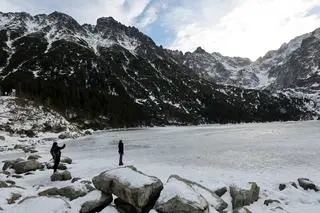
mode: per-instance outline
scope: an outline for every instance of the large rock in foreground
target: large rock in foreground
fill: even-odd
[[[156,210],[161,213],[186,213],[184,212],[202,213],[219,211],[223,211],[227,207],[227,203],[226,203],[212,191],[205,187],[199,184],[189,180],[188,180],[175,175],[170,176],[162,191],[158,200],[155,207]]]
[[[12,167],[18,175],[19,174],[25,173],[30,171],[34,171],[38,169],[41,169],[45,166],[35,160],[26,160],[28,161],[23,161],[12,164]]]
[[[241,189],[235,186],[231,186],[230,188],[230,192],[232,200],[232,205],[234,210],[235,209],[240,208],[244,206],[249,205],[258,200],[259,198],[260,187],[255,183],[250,183],[250,189]]]
[[[148,208],[154,204],[160,193],[163,188],[163,184],[158,178],[144,174],[132,166],[127,166],[129,167],[124,167],[108,170],[93,178],[93,183],[95,187],[103,192],[108,194],[110,193],[115,195],[124,201],[130,204],[136,208],[139,213],[143,209]]]

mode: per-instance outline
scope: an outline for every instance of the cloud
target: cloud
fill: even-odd
[[[41,13],[50,13],[54,11],[64,12],[73,17],[80,23],[86,23],[95,24],[97,18],[111,16],[122,23],[127,25],[131,25],[135,24],[135,20],[144,10],[151,0],[89,0],[91,1],[83,0],[57,0],[53,1],[41,0],[1,0],[0,5],[1,11],[6,12],[14,12],[23,11],[28,12],[34,15]]]
[[[198,13],[199,17],[194,22],[187,22],[182,19],[183,26],[176,28],[176,38],[169,48],[180,49],[184,51],[194,50],[197,46],[201,46],[208,51],[218,51],[225,55],[238,56],[245,56],[254,59],[265,54],[268,50],[279,48],[281,44],[301,34],[312,31],[320,26],[320,19],[317,19],[316,16],[305,16],[308,10],[320,4],[319,1],[293,0],[239,0],[234,8],[224,15],[219,18],[218,22],[208,23],[208,15],[202,15]]]
[[[86,23],[95,24],[97,18],[111,16],[125,25],[134,25],[155,40],[157,44],[161,44],[169,48],[192,52],[196,47],[201,46],[209,52],[217,51],[225,55],[249,57],[255,59],[270,50],[279,48],[281,44],[288,41],[296,36],[312,31],[320,26],[320,0],[196,0],[89,0],[57,0],[53,1],[45,0],[0,0],[0,11],[25,11],[34,15],[41,13],[50,13],[54,11],[60,11],[68,14],[75,18],[80,24]]]
[[[320,17],[320,5],[318,6],[316,6],[312,8],[307,12],[306,16],[315,16]]]

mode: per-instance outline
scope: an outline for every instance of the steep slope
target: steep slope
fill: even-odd
[[[199,47],[197,50],[192,53],[188,52],[184,54],[182,52],[167,50],[168,54],[172,56],[179,63],[184,65],[193,70],[202,78],[215,83],[227,85],[231,85],[243,88],[264,89],[281,92],[290,97],[306,97],[313,100],[312,108],[320,112],[320,75],[319,66],[320,56],[319,52],[320,38],[320,28],[315,31],[299,36],[284,44],[277,50],[270,51],[264,56],[253,62],[251,62],[247,59],[223,56],[218,53],[208,53]]]
[[[186,66],[190,69],[194,70],[200,77],[209,81],[217,83],[217,84],[230,85],[249,88],[258,85],[259,81],[257,77],[254,72],[248,72],[245,68],[249,66],[252,63],[248,58],[232,57],[223,56],[219,53],[215,52],[211,54],[207,52],[200,47],[199,47],[193,52],[187,52],[184,54],[180,51],[175,51],[167,50],[169,56],[173,57],[177,62]]]
[[[53,107],[59,110],[70,120],[79,122],[85,126],[95,126],[100,128],[108,126],[128,126],[179,123],[229,122],[252,121],[293,120],[304,118],[310,118],[315,113],[305,107],[305,103],[310,101],[304,98],[289,98],[281,94],[273,95],[267,91],[261,91],[241,89],[230,86],[223,86],[214,84],[200,78],[195,71],[180,63],[169,55],[167,51],[158,46],[148,37],[133,27],[126,27],[110,17],[98,19],[96,25],[80,25],[71,17],[65,14],[55,12],[49,15],[40,15],[32,16],[26,13],[0,13],[0,42],[1,66],[0,71],[1,85],[4,92],[9,92],[15,88],[18,96],[31,98],[43,102],[46,106]],[[245,59],[229,58],[225,63],[233,63],[246,65],[251,62]]]
[[[300,47],[291,52],[283,61],[270,69],[270,77],[276,78],[274,82],[271,86],[276,89],[289,88],[294,88],[299,87],[310,88],[319,90],[320,88],[320,29],[317,29],[302,40]]]
[[[253,62],[245,58],[224,56],[218,53],[208,53],[200,47],[192,53],[188,52],[184,54],[181,52],[168,50],[168,54],[176,59],[180,63],[185,65],[196,72],[200,77],[219,84],[225,84],[237,86],[245,88],[255,88],[259,89],[264,88],[275,89],[294,88],[303,86],[312,89],[319,89],[320,85],[318,72],[319,56],[320,28],[312,32],[299,36],[284,44],[277,50],[270,51],[260,58]]]

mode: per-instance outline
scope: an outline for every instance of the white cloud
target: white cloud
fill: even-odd
[[[220,18],[218,23],[212,23],[208,22],[208,15],[204,16],[198,13],[200,17],[192,22],[180,21],[184,25],[175,28],[177,35],[175,40],[170,48],[179,49],[186,51],[194,50],[197,46],[201,46],[209,52],[218,51],[225,55],[238,56],[245,56],[254,59],[264,54],[269,50],[279,48],[281,44],[301,34],[312,31],[320,26],[320,20],[316,15],[310,16],[304,16],[312,8],[320,4],[318,0],[239,0],[237,6],[231,11]]]
[[[97,18],[102,17],[106,17],[111,16],[122,23],[126,25],[132,25],[135,23],[135,19],[142,13],[147,6],[151,0],[89,0],[91,1],[83,0],[57,0],[53,1],[33,0],[0,0],[0,11],[7,12],[16,12],[23,11],[28,12],[34,15],[41,13],[50,13],[56,11],[63,12],[71,16],[81,23],[86,23],[95,24]]]
[[[143,29],[147,27],[153,23],[158,19],[159,12],[164,10],[167,6],[164,2],[160,1],[152,4],[149,4],[145,10],[141,15],[137,21],[136,24],[139,28]]]
[[[56,10],[69,14],[81,23],[95,24],[97,18],[111,16],[125,25],[134,25],[154,36],[160,30],[170,32],[170,39],[174,38],[169,48],[178,49],[185,51],[193,51],[196,47],[201,46],[209,52],[217,51],[225,55],[249,57],[253,59],[263,55],[268,51],[280,47],[282,43],[286,42],[298,35],[312,31],[320,26],[320,0],[196,0],[90,0],[57,0],[53,1],[35,0],[0,0],[0,10],[5,12],[10,11],[25,11],[33,14],[50,13]],[[158,43],[172,41],[160,36],[156,37]]]

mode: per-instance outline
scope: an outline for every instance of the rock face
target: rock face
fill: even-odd
[[[85,196],[88,193],[94,189],[93,187],[89,185],[81,184],[82,185],[73,186],[69,186],[58,189],[59,188],[51,188],[46,190],[39,193],[39,196],[54,196],[59,195],[63,197],[69,198],[71,200],[77,199],[77,198]]]
[[[54,173],[51,177],[51,181],[62,181],[71,180],[72,178],[71,173],[69,171],[65,171],[60,173],[58,172]]]
[[[316,192],[320,190],[320,188],[317,186],[310,180],[306,178],[299,178],[298,181],[299,185],[305,190],[309,190],[308,189],[316,191]]]
[[[42,169],[44,166],[42,164],[35,160],[26,160],[28,161],[23,161],[13,164],[12,167],[18,175],[19,174],[25,173],[30,171],[34,171],[38,169]]]
[[[149,205],[152,205],[158,197],[163,187],[162,183],[159,179],[155,177],[149,176],[139,171],[135,168],[131,166],[127,166],[129,167],[124,167],[108,170],[93,178],[92,182],[97,189],[103,192],[108,194],[110,193],[115,195],[124,201],[130,204],[140,211],[144,208],[149,208]]]
[[[223,211],[228,205],[212,191],[201,185],[186,179],[182,178],[178,176],[174,175],[175,176],[170,176],[162,191],[158,200],[155,207],[156,210],[161,213],[176,213],[193,212],[197,212],[201,213],[215,211]]]
[[[86,201],[84,204],[82,204],[80,211],[80,213],[88,213],[99,212],[107,206],[112,202],[113,198],[111,194],[106,194],[101,192],[101,196],[99,200]]]
[[[232,203],[233,209],[235,209],[240,208],[244,206],[249,205],[258,200],[259,198],[260,187],[255,183],[250,183],[251,186],[249,190],[243,189],[233,186],[230,187],[230,194],[232,198]]]

